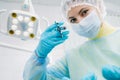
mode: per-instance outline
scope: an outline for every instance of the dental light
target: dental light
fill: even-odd
[[[25,0],[25,1],[22,7],[22,10],[12,10],[9,14],[8,20],[7,27],[8,34],[12,36],[21,38],[22,40],[33,39],[36,37],[38,28],[39,21],[38,17],[35,13],[31,0]]]

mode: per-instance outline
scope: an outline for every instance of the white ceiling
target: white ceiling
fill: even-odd
[[[120,7],[119,3],[120,5],[120,0],[104,0],[105,2],[105,4],[107,8],[106,7],[108,15],[110,15],[118,17],[119,16],[120,18]],[[34,4],[40,5],[49,6],[60,7],[61,1],[63,0],[32,0],[34,6]],[[1,1],[7,3],[22,3],[26,0],[0,0]]]
[[[104,0],[107,7],[107,12],[110,14],[120,15],[120,7],[119,3],[120,5],[120,0]],[[32,0],[33,4],[41,5],[48,6],[58,6],[56,7],[60,6],[62,0]],[[18,3],[22,3],[26,0],[0,0],[0,1],[5,2],[6,2],[13,3],[11,2]]]
[[[53,6],[59,6],[61,2],[61,0],[32,0],[33,3],[43,5],[47,5],[50,6],[48,5]],[[26,1],[24,0],[0,0],[0,1],[9,2],[15,2],[20,3]]]
[[[119,3],[120,5],[120,0],[104,0],[105,2],[105,4],[107,8],[106,7],[108,15],[119,16],[120,16],[120,7]],[[33,4],[41,5],[48,6],[54,6],[57,7],[55,6],[60,7],[61,1],[63,0],[32,0]],[[22,3],[26,0],[0,0],[1,1],[7,3]]]
[[[50,5],[53,6],[51,5],[55,6],[59,6],[61,2],[61,0],[32,0],[33,3],[44,5]],[[114,5],[119,5],[120,4],[120,0],[103,0],[107,3],[111,3]],[[24,2],[26,0],[0,0],[0,1],[9,2]],[[115,4],[113,4],[113,3],[114,3]]]
[[[120,0],[104,0],[107,7],[107,12],[109,12],[111,14],[120,14],[120,8],[119,3],[120,5]],[[60,6],[62,0],[33,0],[31,1],[35,4],[49,6]],[[0,0],[0,1],[5,2],[10,2],[13,3],[11,2],[18,3],[22,3],[26,0]],[[117,11],[117,12],[116,13],[116,11]]]

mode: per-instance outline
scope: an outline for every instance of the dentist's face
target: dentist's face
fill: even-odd
[[[77,6],[72,8],[71,9],[68,13],[68,14],[67,18],[70,23],[78,23],[87,16],[94,10],[98,13],[96,9],[97,8],[91,7],[93,6],[83,5],[79,5],[81,6]]]

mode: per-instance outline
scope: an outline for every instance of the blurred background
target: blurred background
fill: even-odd
[[[0,79],[3,80],[24,80],[22,79],[22,75],[24,67],[24,66],[29,57],[33,54],[33,52],[39,41],[38,39],[34,40],[30,40],[24,41],[18,38],[13,37],[6,35],[2,33],[0,33]],[[40,19],[40,28],[43,33],[44,29],[46,29],[49,21],[49,24],[51,24],[55,22],[55,21],[59,21],[63,20],[61,16],[60,6],[61,0],[32,0],[34,8]],[[22,5],[24,1],[25,0],[0,0],[0,10],[2,9],[6,9],[8,10],[4,13],[0,14],[0,31],[4,32],[5,34],[7,31],[7,23],[8,15],[11,10],[20,10]],[[119,28],[120,26],[120,0],[104,0],[107,8],[107,14],[108,12],[106,19],[108,22],[114,26]],[[50,63],[54,63],[55,60],[59,58],[60,58],[61,55],[64,54],[64,45],[59,45],[50,53],[53,53],[49,55],[51,60]],[[80,42],[84,42],[84,40],[82,38]],[[47,20],[48,22],[45,21]]]

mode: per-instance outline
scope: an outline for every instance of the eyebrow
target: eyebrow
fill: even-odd
[[[73,19],[75,17],[73,16],[71,17],[69,17],[69,19]]]
[[[79,12],[79,15],[84,9],[86,8],[82,8]]]
[[[79,14],[85,9],[89,7],[87,7],[83,8],[78,12]],[[75,18],[73,17],[75,16],[71,16],[71,17],[68,18],[70,19]]]

